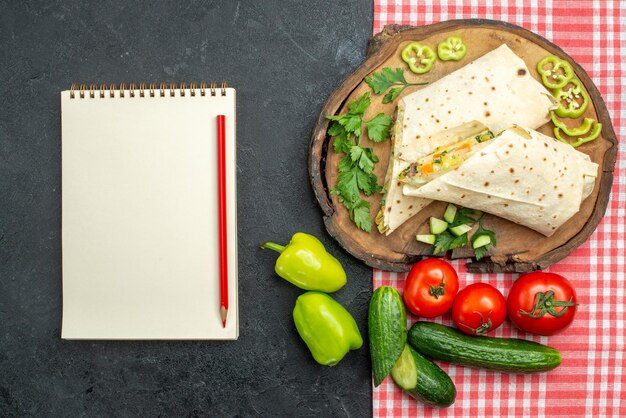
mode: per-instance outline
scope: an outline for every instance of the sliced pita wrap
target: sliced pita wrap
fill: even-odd
[[[399,100],[392,135],[392,151],[384,188],[384,196],[377,222],[379,230],[388,235],[430,203],[430,199],[403,195],[403,184],[398,178],[401,172],[407,168],[409,163],[432,153],[435,147],[447,145],[458,140],[458,136],[436,134],[474,120],[481,122],[494,132],[498,132],[515,123],[533,128],[541,126],[549,120],[549,112],[553,105],[553,99],[544,86],[533,78],[523,60],[513,53],[509,47],[504,44],[460,69]]]
[[[416,197],[445,201],[489,213],[533,229],[549,237],[564,223],[579,211],[581,204],[593,191],[599,165],[590,161],[590,157],[568,145],[528,128],[514,127],[505,130],[479,151],[470,156],[455,169],[439,176],[412,191]]]

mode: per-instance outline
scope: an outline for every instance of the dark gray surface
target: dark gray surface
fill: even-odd
[[[95,2],[92,8],[73,2],[0,1],[0,416],[231,416],[236,415],[365,416],[371,414],[370,364],[367,343],[333,368],[317,366],[297,334],[290,315],[298,290],[273,274],[274,254],[257,249],[260,242],[269,239],[286,242],[296,230],[316,234],[340,259],[348,272],[349,284],[335,295],[354,315],[365,338],[366,314],[371,287],[371,270],[350,257],[326,234],[307,177],[307,146],[313,122],[327,95],[362,61],[372,26],[371,1],[247,1],[171,2],[169,6],[140,5],[129,2]],[[186,81],[228,79],[238,93],[238,173],[240,339],[235,342],[81,342],[60,340],[61,301],[60,236],[60,92],[74,82]]]

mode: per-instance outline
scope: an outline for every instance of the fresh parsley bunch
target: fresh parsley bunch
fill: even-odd
[[[393,68],[384,67],[380,72],[376,72],[369,76],[365,77],[365,81],[377,95],[384,93],[388,89],[393,86],[401,86],[392,88],[383,98],[383,103],[385,104],[394,101],[400,94],[405,89],[410,86],[416,86],[428,84],[427,82],[413,83],[408,83],[404,76],[404,70],[400,68],[391,69]]]
[[[370,147],[361,147],[361,139],[363,135],[363,124],[367,129],[367,137],[374,142],[383,142],[388,138],[392,119],[384,113],[380,113],[368,121],[364,121],[364,115],[371,102],[370,93],[366,92],[358,98],[348,103],[348,112],[344,114],[326,117],[332,122],[327,132],[331,137],[335,137],[333,147],[335,152],[347,154],[339,161],[339,170],[338,181],[331,193],[338,196],[340,200],[348,210],[351,219],[357,227],[367,232],[371,232],[372,222],[370,211],[370,204],[361,198],[361,192],[366,196],[379,192],[383,189],[377,182],[377,177],[373,172],[375,165],[379,160]]]

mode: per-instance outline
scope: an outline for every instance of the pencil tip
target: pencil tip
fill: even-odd
[[[224,329],[226,326],[226,322],[228,310],[223,306],[221,306],[220,311],[220,313]]]

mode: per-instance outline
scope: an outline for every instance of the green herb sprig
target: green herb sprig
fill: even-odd
[[[377,95],[381,94],[391,87],[397,85],[402,86],[392,88],[383,98],[383,103],[389,103],[395,100],[403,90],[410,86],[418,86],[427,84],[427,82],[413,83],[408,83],[404,76],[404,70],[400,68],[391,69],[393,68],[384,67],[380,72],[376,72],[371,75],[364,78],[364,80]]]
[[[472,226],[476,223],[482,218],[483,214],[482,212],[469,208],[463,207],[459,208],[453,221],[448,227],[455,227],[462,224],[467,224]]]
[[[371,102],[370,92],[366,92],[358,98],[348,103],[348,112],[344,114],[326,117],[332,122],[327,132],[331,137],[335,137],[333,145],[334,152],[347,154],[340,161],[338,166],[339,172],[338,181],[331,193],[338,196],[340,201],[348,209],[350,217],[357,227],[367,232],[371,232],[372,222],[370,211],[370,204],[361,198],[361,192],[366,196],[379,192],[383,189],[378,183],[377,177],[373,172],[375,165],[379,160],[370,147],[361,147],[361,138],[363,134],[363,124],[367,129],[367,135],[369,139],[377,143],[385,141],[388,137],[392,119],[384,113],[380,113],[368,121],[364,121],[364,115]]]
[[[468,234],[466,233],[456,237],[448,231],[444,231],[443,233],[437,235],[434,246],[433,254],[445,253],[449,250],[455,249],[463,246],[468,243]]]

